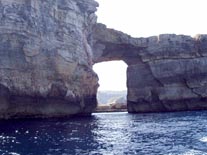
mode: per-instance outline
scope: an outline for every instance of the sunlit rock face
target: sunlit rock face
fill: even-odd
[[[123,60],[128,64],[127,77],[128,96],[127,99],[129,112],[161,112],[172,111],[195,110],[200,110],[207,109],[207,54],[207,35],[198,35],[197,37],[193,38],[189,36],[181,35],[167,34],[146,38],[133,38],[121,32],[115,31],[117,30],[107,29],[103,24],[98,24],[93,28],[94,34],[93,46],[94,58],[94,62],[117,60]]]
[[[90,38],[91,30],[92,26],[96,23],[96,17],[94,13],[98,4],[92,0],[0,0],[0,118],[23,117],[41,117],[68,116],[72,114],[86,114],[91,113],[96,106],[97,76],[92,69],[92,52],[87,40]]]
[[[107,28],[101,24],[97,24],[95,12],[98,5],[94,0],[0,0],[0,118],[27,117],[46,117],[67,116],[79,114],[90,114],[95,108],[97,104],[96,97],[98,82],[98,78],[91,68],[93,64],[101,61],[122,60],[128,64],[127,78],[128,96],[128,112],[150,112],[171,111],[207,109],[207,57],[207,35],[200,35],[194,38],[188,36],[168,34],[155,37],[143,38],[133,38],[121,32]]]

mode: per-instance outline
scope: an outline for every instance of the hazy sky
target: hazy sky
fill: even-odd
[[[116,29],[124,32],[129,34],[134,37],[146,37],[160,34],[165,33],[169,33],[182,34],[194,36],[197,34],[207,34],[207,0],[96,0],[99,2],[100,6],[97,13],[98,17],[98,21],[107,25],[107,27]],[[125,85],[126,81],[126,75],[122,74],[126,72],[126,67],[123,65],[117,65],[113,64],[109,65],[99,64],[94,67],[99,76],[101,85],[100,90],[115,90],[126,89]],[[114,78],[109,83],[109,79],[113,77]],[[114,65],[116,68],[112,68]],[[125,76],[121,77],[120,75]]]
[[[94,65],[93,68],[98,75],[99,77],[99,83],[100,85],[99,90],[126,90],[126,73],[127,65],[122,61],[114,61],[110,62],[106,62],[100,63]]]
[[[97,13],[98,17],[98,22],[101,22],[107,25],[108,27],[117,29],[127,33],[135,37],[143,37],[161,34],[162,33],[169,33],[182,34],[193,35],[201,33],[207,33],[207,22],[206,18],[207,12],[207,0],[96,0],[99,2],[100,6]]]

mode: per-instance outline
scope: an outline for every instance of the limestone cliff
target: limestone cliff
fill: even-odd
[[[97,83],[98,79],[96,74],[92,71],[92,52],[88,42],[91,32],[91,28],[96,22],[96,16],[94,13],[98,4],[92,0],[0,0],[0,118],[21,117],[34,117],[67,116],[73,114],[90,114],[96,106],[96,93],[98,85]]]
[[[207,35],[198,35],[197,37],[193,38],[189,36],[181,35],[167,34],[146,38],[133,38],[121,32],[111,29],[107,29],[103,24],[98,24],[93,28],[94,34],[93,46],[94,56],[94,62],[117,60],[124,60],[128,65],[127,75],[128,99],[128,112],[158,112],[190,110],[198,110],[207,109],[207,54]]]
[[[0,0],[0,118],[25,117],[43,117],[66,116],[78,114],[90,114],[95,108],[97,104],[96,97],[98,82],[98,78],[91,68],[93,64],[101,61],[122,60],[128,64],[127,79],[128,94],[127,101],[129,112],[151,112],[207,109],[207,35],[198,35],[195,39],[189,36],[169,34],[146,38],[133,38],[121,32],[107,28],[101,24],[97,24],[95,12],[98,5],[94,0]]]

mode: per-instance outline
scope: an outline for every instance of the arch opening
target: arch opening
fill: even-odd
[[[127,68],[127,64],[123,61],[119,60],[121,61],[114,61],[102,62],[94,64],[93,69],[98,75],[99,79],[99,85],[100,85],[98,90],[97,95],[98,104],[97,111],[101,112],[116,111],[127,111],[127,88],[126,84],[127,78],[126,72]]]

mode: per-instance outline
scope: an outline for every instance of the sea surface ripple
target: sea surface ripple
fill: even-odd
[[[26,119],[14,120],[0,121],[0,154],[3,155],[136,155],[134,154],[143,155],[207,155],[207,111],[201,111],[199,112],[160,113],[144,114],[130,114],[122,112],[118,113],[97,113],[92,115],[92,117],[80,117],[64,119]]]

